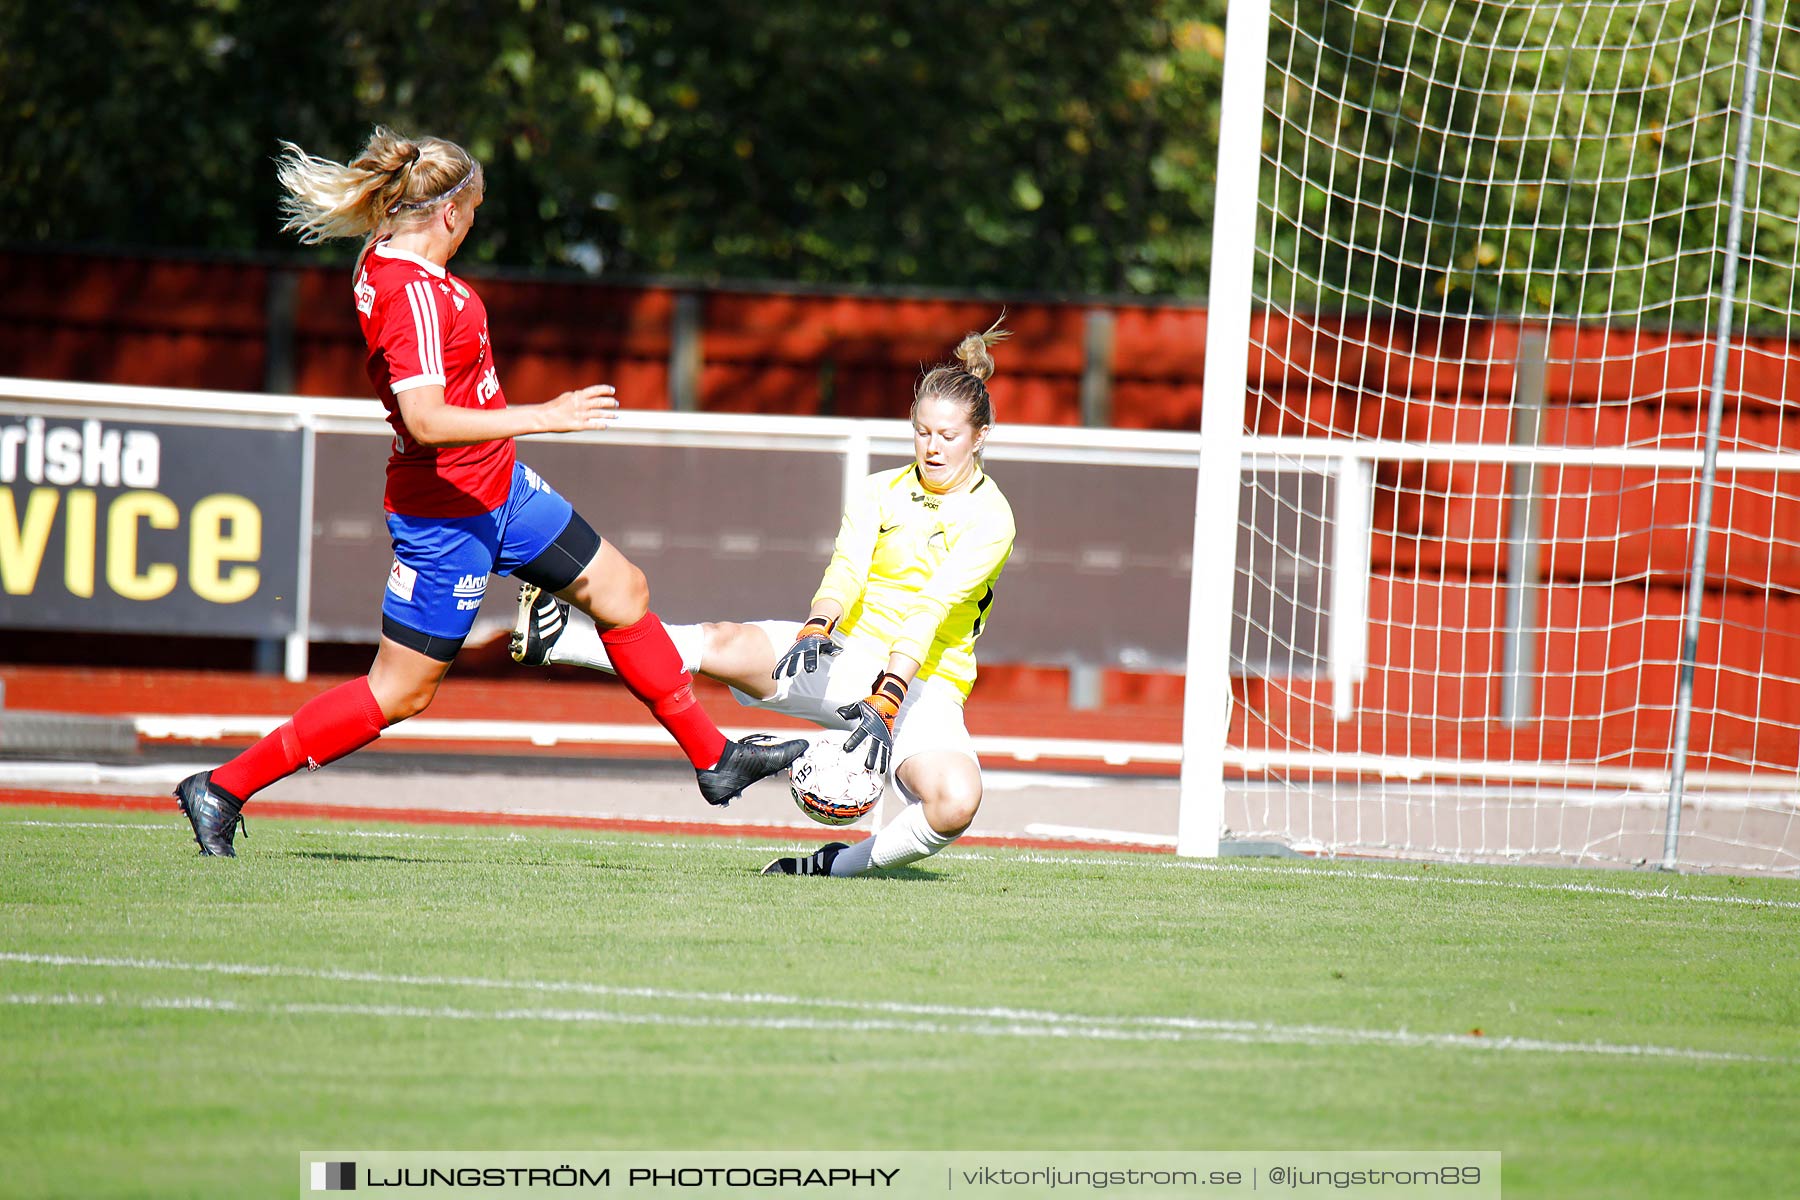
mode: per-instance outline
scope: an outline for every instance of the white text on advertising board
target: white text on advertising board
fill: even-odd
[[[206,494],[186,511],[161,491],[161,443],[155,432],[109,429],[95,419],[75,425],[51,425],[34,416],[18,424],[0,425],[0,484],[15,485],[0,493],[0,586],[10,595],[33,593],[48,549],[59,528],[63,539],[64,585],[70,595],[92,598],[101,577],[110,591],[128,600],[154,601],[174,591],[183,574],[177,562],[143,561],[139,538],[144,530],[186,530],[186,582],[195,595],[218,604],[232,604],[252,597],[259,587],[263,520],[261,510],[248,497],[230,493]],[[127,488],[107,497],[103,509],[98,488]]]

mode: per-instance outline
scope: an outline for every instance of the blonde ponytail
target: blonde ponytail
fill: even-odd
[[[989,348],[1010,337],[1010,331],[1001,328],[999,322],[1005,318],[1004,314],[987,330],[980,333],[969,333],[959,343],[954,352],[954,357],[963,364],[966,371],[977,379],[984,382],[994,374],[995,364]]]
[[[297,233],[303,243],[312,244],[335,238],[364,237],[367,243],[412,224],[472,185],[480,192],[480,165],[458,144],[434,137],[409,138],[378,125],[360,155],[347,165],[310,154],[294,143],[283,141],[276,174],[286,194],[283,200],[284,231]]]

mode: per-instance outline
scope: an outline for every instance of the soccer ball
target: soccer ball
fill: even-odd
[[[832,730],[811,738],[809,748],[790,767],[790,791],[797,805],[809,818],[826,825],[840,826],[852,823],[867,813],[878,803],[885,791],[885,775],[868,771],[865,765],[866,742],[858,746],[855,752],[846,754],[842,746],[851,732]]]

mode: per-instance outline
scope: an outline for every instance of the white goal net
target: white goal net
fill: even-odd
[[[1219,772],[1216,817],[1227,836],[1274,840],[1317,853],[1800,873],[1800,369],[1791,340],[1800,239],[1800,34],[1746,6],[1693,2],[1272,2],[1257,111],[1233,110],[1229,61],[1225,120],[1261,120],[1253,241],[1240,291],[1210,298],[1215,322],[1247,302],[1239,570],[1196,538],[1196,593],[1236,570],[1237,623],[1256,632],[1231,648],[1234,704],[1220,751],[1190,723],[1183,823],[1204,811],[1185,796],[1196,773]],[[1209,340],[1207,405],[1230,404],[1230,379],[1218,381]],[[1228,192],[1245,181],[1221,163],[1221,238]],[[1229,56],[1253,47],[1234,15]],[[1716,458],[1706,450],[1716,405]]]

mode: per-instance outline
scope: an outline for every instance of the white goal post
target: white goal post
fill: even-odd
[[[1194,554],[1178,852],[1206,856],[1237,839],[1274,840],[1314,854],[1800,873],[1800,365],[1790,355],[1798,269],[1800,39],[1761,9],[1702,0],[1491,0],[1462,6],[1423,0],[1236,0],[1229,8]],[[1327,463],[1339,481],[1328,541],[1367,535],[1368,570],[1352,579],[1323,562],[1242,586],[1245,558],[1222,528],[1279,539],[1294,498],[1246,481],[1257,464]],[[1246,672],[1244,596],[1269,593],[1317,618],[1292,624],[1293,656]]]

